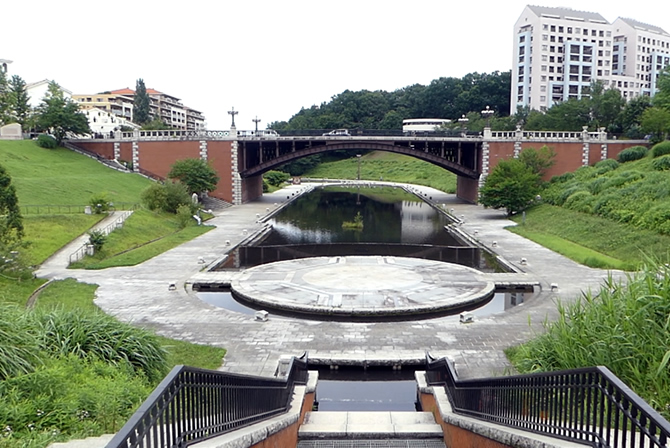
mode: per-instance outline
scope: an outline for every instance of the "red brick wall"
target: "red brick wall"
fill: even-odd
[[[199,141],[140,141],[138,144],[138,162],[141,169],[157,175],[165,179],[175,161],[191,158],[200,159]]]
[[[210,195],[219,199],[232,203],[233,197],[232,160],[232,142],[228,141],[207,141],[208,161],[216,171],[220,178],[216,188]]]
[[[476,203],[478,199],[478,180],[464,177],[457,177],[457,197],[464,200],[472,203]]]
[[[489,145],[489,174],[497,164],[502,160],[513,158],[514,154],[514,142],[490,142]]]
[[[132,162],[132,143],[128,142],[121,142],[120,147],[120,160],[126,161],[127,162]]]
[[[252,201],[262,196],[262,175],[258,175],[258,176],[242,179],[242,202],[244,203]]]
[[[97,154],[107,159],[112,160],[114,159],[114,143],[110,141],[108,142],[81,142],[78,141],[74,142],[75,146],[76,146],[89,151]]]

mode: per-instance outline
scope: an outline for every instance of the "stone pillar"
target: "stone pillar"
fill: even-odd
[[[490,161],[490,153],[489,142],[485,139],[482,144],[482,155],[481,170],[481,174],[478,181],[478,197],[479,195],[479,190],[482,188],[489,173]]]
[[[201,141],[200,142],[200,147],[199,145],[200,152],[199,152],[201,160],[206,161],[207,161],[208,157],[208,154],[207,141],[205,140]]]
[[[239,144],[237,140],[234,140],[231,145],[231,172],[233,199],[233,204],[238,205],[242,204],[242,180],[239,173],[238,166],[238,152]],[[233,129],[230,130],[233,132]]]
[[[523,131],[519,125],[517,125],[516,130],[516,132],[514,144],[513,156],[514,158],[518,158],[522,148]]]
[[[115,140],[114,145],[114,160],[116,160],[118,161],[120,157],[120,142],[116,142]]]
[[[582,166],[588,166],[589,161],[590,143],[588,130],[588,126],[583,126],[582,137],[583,142],[582,157]]]
[[[140,164],[139,155],[139,142],[137,141],[133,141],[132,144],[132,158],[133,170],[134,172],[138,172],[140,167],[139,164]]]

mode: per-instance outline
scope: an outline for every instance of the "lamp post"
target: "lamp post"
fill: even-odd
[[[487,105],[485,109],[481,111],[481,115],[486,119],[486,127],[489,128],[490,128],[490,118],[494,113],[494,111],[490,109],[488,105]]]
[[[466,126],[469,121],[469,119],[463,114],[461,118],[457,119],[460,124],[461,128],[462,136],[466,136],[465,135],[467,128]]]
[[[257,118],[257,115],[256,118],[252,120],[255,124],[255,132],[257,135],[258,131],[258,124],[261,120]]]
[[[357,180],[360,181],[360,176],[361,158],[361,154],[357,154],[356,156],[358,161],[357,174]]]
[[[232,116],[232,120],[231,129],[235,129],[235,120],[234,122],[235,114],[236,116],[239,112],[234,110],[234,108],[233,106],[231,111],[228,111],[228,114]]]

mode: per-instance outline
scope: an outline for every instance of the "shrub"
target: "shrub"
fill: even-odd
[[[167,369],[166,354],[157,337],[147,331],[130,326],[102,313],[93,313],[77,310],[57,309],[36,314],[36,318],[39,328],[39,337],[42,345],[55,356],[73,355],[83,359],[102,360],[114,365],[130,364],[135,372],[146,376],[153,381],[162,378]]]
[[[613,188],[618,188],[630,183],[637,181],[644,178],[644,173],[637,171],[625,171],[621,172],[615,173],[615,175],[609,178],[602,186],[602,191],[604,191]]]
[[[622,163],[638,160],[646,156],[648,152],[647,148],[643,146],[634,146],[625,149],[619,153],[618,157],[618,161]]]
[[[555,183],[563,183],[568,181],[574,178],[576,173],[572,172],[567,172],[565,173],[560,175],[554,176],[550,179],[550,183],[554,184]]]
[[[653,170],[662,171],[669,170],[670,168],[670,155],[663,155],[658,158],[653,160],[652,165]]]
[[[282,184],[290,179],[290,174],[280,171],[276,171],[272,170],[267,172],[263,175],[264,179],[271,185],[277,187],[281,186]]]
[[[595,195],[599,194],[603,191],[603,187],[609,180],[609,178],[605,176],[601,176],[594,179],[586,185],[591,193]]]
[[[636,217],[636,223],[638,226],[664,234],[670,234],[670,204],[665,203],[661,203],[646,211],[641,215]]]
[[[141,193],[141,202],[149,209],[153,211],[163,211],[171,213],[176,213],[180,205],[192,205],[191,197],[185,185],[179,182],[169,180],[162,184],[153,184]]]
[[[57,140],[51,136],[47,134],[39,134],[36,141],[37,145],[43,148],[50,149],[55,149],[57,146]]]
[[[656,158],[661,156],[668,155],[670,154],[670,141],[666,140],[659,143],[658,143],[652,147],[652,157]]]
[[[100,251],[106,242],[108,237],[101,231],[97,230],[89,231],[89,244],[93,245],[96,252]]]
[[[263,179],[263,193],[265,193],[269,192],[269,187],[268,183],[266,179]]]
[[[181,230],[190,224],[195,221],[193,217],[194,214],[191,207],[187,204],[183,204],[178,206],[176,215],[178,226]]]
[[[563,206],[568,209],[584,213],[592,213],[593,209],[593,203],[595,199],[593,195],[587,191],[581,190],[575,192],[567,198]]]
[[[89,204],[95,214],[101,214],[110,211],[110,203],[109,203],[105,193],[99,193],[92,196],[89,200]]]
[[[578,191],[586,191],[583,185],[579,184],[567,188],[559,193],[555,199],[556,205],[563,206],[568,198]]]
[[[0,381],[19,375],[31,372],[40,363],[39,354],[39,344],[34,332],[30,327],[30,323],[26,319],[25,313],[13,306],[4,305],[0,307]]]
[[[606,159],[596,163],[594,166],[599,174],[603,174],[616,169],[619,165],[618,161],[614,159]]]

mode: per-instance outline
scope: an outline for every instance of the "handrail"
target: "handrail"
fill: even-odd
[[[180,365],[174,367],[117,434],[107,443],[106,448],[135,448],[184,447],[249,425],[287,411],[290,405],[295,385],[307,383],[307,354],[299,358],[292,358],[286,377],[282,379],[243,375],[202,369]]]
[[[443,385],[454,412],[460,414],[519,429],[597,447],[667,447],[670,439],[670,423],[629,388],[608,369],[601,366],[561,371],[481,379],[459,380],[451,362],[444,358],[434,360],[427,354],[426,378],[429,385]]]

